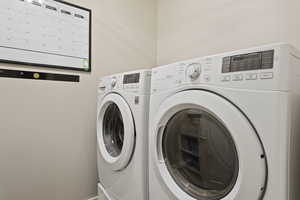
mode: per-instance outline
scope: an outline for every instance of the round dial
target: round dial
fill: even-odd
[[[190,79],[195,80],[198,78],[199,78],[199,77],[201,73],[201,64],[199,63],[191,63],[193,64],[189,64],[187,68],[187,75]]]
[[[116,78],[112,78],[111,81],[111,85],[113,89],[115,86],[116,86],[117,82]]]

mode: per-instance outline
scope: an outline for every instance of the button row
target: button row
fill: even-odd
[[[228,82],[232,80],[233,81],[240,81],[244,80],[244,74],[233,74],[235,75],[230,76],[232,75],[226,75],[221,77],[221,81],[224,82]],[[262,80],[267,79],[273,79],[273,72],[264,72],[259,74],[259,78]],[[258,74],[256,73],[248,73],[246,74],[245,75],[245,80],[257,80],[258,78]]]
[[[135,89],[139,88],[139,85],[124,85],[124,88],[127,89]]]

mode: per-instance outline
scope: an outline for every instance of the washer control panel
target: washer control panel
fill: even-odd
[[[151,71],[149,70],[139,70],[141,71],[137,71],[120,74],[116,74],[111,76],[104,77],[101,79],[98,87],[99,91],[105,92],[116,91],[124,91],[132,93],[138,93],[145,94],[150,92],[150,87]]]

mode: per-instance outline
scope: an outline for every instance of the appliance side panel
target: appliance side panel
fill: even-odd
[[[291,111],[292,117],[291,132],[292,130],[290,141],[289,170],[289,185],[290,195],[289,200],[296,200],[300,199],[300,191],[298,187],[300,184],[299,176],[300,178],[300,158],[299,160],[300,152],[300,120],[300,91],[299,87],[300,83],[300,58],[292,53],[289,60],[292,67],[292,72],[293,76],[292,81],[292,86],[291,103],[292,107]]]
[[[147,200],[149,199],[149,182],[148,167],[149,167],[148,163],[149,143],[148,145],[149,129],[148,131],[149,125],[149,110],[150,96],[148,95],[142,95],[141,97],[140,95],[140,100],[139,104],[135,104],[136,110],[143,108],[142,112],[136,112],[136,117],[135,122],[142,120],[141,122],[145,122],[142,126],[136,123],[136,126],[141,126],[140,128],[140,132],[139,133],[137,132],[136,134],[141,134],[136,136],[139,143],[137,147],[143,151],[144,152],[139,152],[139,154],[142,154],[139,158],[141,162],[142,173],[140,178],[145,181],[142,182],[143,186],[144,199]],[[134,153],[137,154],[137,152]],[[141,108],[136,108],[139,107]]]

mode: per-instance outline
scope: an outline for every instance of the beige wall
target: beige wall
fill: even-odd
[[[93,9],[93,64],[92,73],[74,73],[82,75],[80,84],[72,83],[8,79],[0,78],[0,85],[1,96],[0,105],[0,200],[83,200],[96,194],[97,173],[96,168],[96,132],[95,128],[96,106],[96,91],[97,79],[101,76],[117,72],[150,67],[155,64],[156,22],[155,1],[143,0],[72,0],[71,2]],[[31,69],[43,71],[73,73],[68,71],[55,70],[0,64],[1,68],[13,69],[17,67],[24,69]]]
[[[287,0],[287,5],[285,6],[286,14],[287,17],[286,18],[287,28],[286,28],[288,32],[286,35],[286,40],[290,43],[297,47],[299,50],[300,48],[300,19],[299,21],[300,15],[300,1],[298,0]]]
[[[158,5],[158,64],[164,64],[184,59],[239,49],[259,45],[282,41],[284,42],[289,41],[300,46],[298,36],[300,35],[290,30],[297,27],[299,30],[299,15],[299,1],[293,0],[253,0],[249,1],[243,0],[223,0],[219,1],[199,0],[190,0],[186,1],[178,0],[159,0]],[[296,9],[295,4],[298,4]]]

